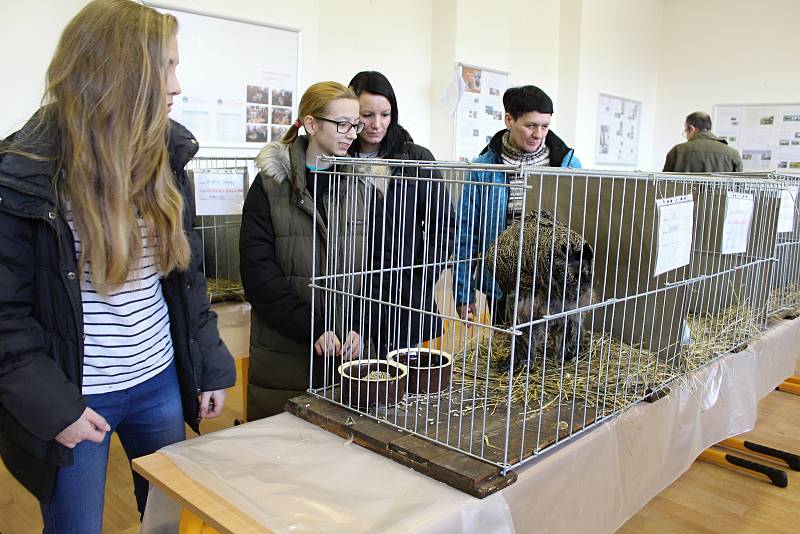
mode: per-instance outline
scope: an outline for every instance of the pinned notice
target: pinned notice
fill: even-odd
[[[778,223],[777,232],[790,232],[794,230],[795,207],[798,191],[798,187],[790,187],[782,190],[778,216]]]
[[[246,169],[206,169],[193,172],[196,203],[196,215],[200,216],[209,215],[241,215],[243,206],[246,177]]]
[[[727,254],[742,253],[746,252],[754,208],[754,198],[752,194],[748,194],[732,192],[727,192],[725,215],[722,234],[721,254]]]
[[[692,245],[694,204],[691,194],[681,196],[655,200],[658,212],[658,239],[656,263],[653,275],[657,276],[671,270],[687,265],[690,260]]]

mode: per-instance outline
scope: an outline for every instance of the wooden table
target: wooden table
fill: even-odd
[[[271,531],[258,524],[227,501],[187,476],[164,454],[158,452],[132,460],[133,469],[162,491],[181,505],[183,509],[223,534],[271,533]],[[182,524],[180,532],[188,534],[192,531]]]

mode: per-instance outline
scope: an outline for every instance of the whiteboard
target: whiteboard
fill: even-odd
[[[638,151],[640,132],[641,108],[641,102],[634,100],[600,93],[598,99],[598,108],[595,157],[595,163],[634,166],[638,164]]]
[[[800,169],[800,103],[788,104],[728,104],[716,105],[714,109],[713,130],[716,135],[726,140],[730,146],[741,153],[744,170],[795,169]]]
[[[508,73],[459,63],[457,67],[458,91],[458,104],[456,108],[454,139],[454,159],[458,161],[470,161],[479,155],[495,133],[505,128],[502,96],[508,88]]]
[[[170,117],[190,129],[202,147],[239,148],[257,148],[282,136],[296,117],[299,94],[300,30],[220,17],[201,12],[174,9],[169,4],[157,2],[146,3],[176,17],[179,24],[178,37],[180,61],[177,72],[183,92],[175,98]]]

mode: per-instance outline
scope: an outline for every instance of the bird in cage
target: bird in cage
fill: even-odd
[[[557,363],[572,360],[588,348],[588,342],[582,338],[582,313],[574,310],[592,303],[593,250],[584,237],[553,217],[551,211],[535,210],[527,213],[523,219],[512,224],[492,243],[485,254],[485,265],[507,297],[506,304],[511,313],[516,302],[516,325],[524,333],[515,337],[516,348],[513,369],[518,370],[536,359],[542,359],[548,355]],[[505,370],[511,368],[509,355],[496,355],[496,367]],[[519,269],[519,291],[516,290]]]

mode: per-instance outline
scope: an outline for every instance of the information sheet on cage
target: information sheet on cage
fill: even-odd
[[[214,215],[241,215],[243,207],[245,190],[247,186],[247,180],[246,171],[241,169],[206,169],[193,172],[197,216]]]
[[[657,256],[653,276],[657,276],[671,270],[687,265],[690,261],[693,233],[693,225],[694,203],[691,195],[684,195],[676,197],[657,199],[656,204],[658,212]]]
[[[789,187],[782,189],[778,215],[778,219],[777,232],[781,233],[793,231],[795,219],[796,203],[799,188],[795,187]]]
[[[754,198],[752,194],[739,193],[733,192],[727,192],[725,214],[722,233],[721,254],[726,254],[745,253],[747,248],[754,207]]]
[[[170,117],[188,128],[195,136],[203,148],[257,148],[272,140],[281,139],[296,117],[300,45],[299,31],[253,22],[252,23],[170,8],[159,1],[145,1],[149,5],[177,17],[180,27],[180,62],[179,71],[182,93],[175,97]]]

